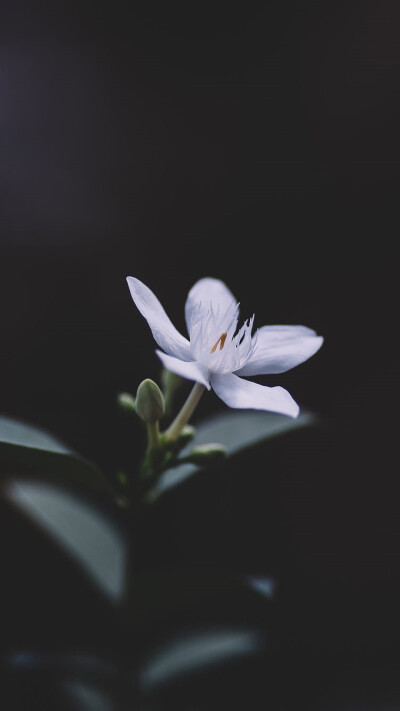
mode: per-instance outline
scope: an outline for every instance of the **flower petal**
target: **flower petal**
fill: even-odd
[[[166,369],[183,377],[184,378],[203,384],[209,391],[211,386],[210,387],[208,372],[198,361],[184,361],[166,354],[156,349],[156,352]]]
[[[323,338],[317,335],[313,330],[303,326],[265,326],[260,328],[254,337],[257,339],[253,353],[245,365],[237,371],[238,375],[245,376],[282,373],[304,362],[318,351],[323,342]]]
[[[147,321],[152,332],[154,338],[157,343],[166,353],[184,360],[192,360],[189,341],[181,335],[173,325],[161,304],[153,292],[144,284],[139,280],[133,277],[127,277],[127,282],[134,302],[140,312]]]
[[[212,387],[218,396],[230,407],[235,408],[263,410],[275,412],[293,417],[297,417],[299,413],[299,407],[288,392],[283,387],[268,387],[242,379],[233,374],[213,374],[211,377],[211,383]]]
[[[185,315],[188,332],[191,333],[191,327],[194,321],[203,320],[209,315],[212,306],[214,314],[223,317],[228,311],[235,312],[237,302],[228,288],[222,281],[212,278],[207,277],[200,280],[194,284],[188,295],[185,307]]]

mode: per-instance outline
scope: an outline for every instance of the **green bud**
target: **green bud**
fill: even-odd
[[[194,438],[195,434],[195,428],[190,425],[185,425],[181,432],[176,440],[171,441],[164,438],[164,447],[169,450],[177,454],[186,447],[189,442]]]
[[[165,407],[163,394],[157,384],[150,379],[146,379],[139,384],[136,396],[136,411],[140,418],[148,424],[152,424],[158,421],[163,416]]]
[[[187,459],[196,464],[201,465],[210,465],[223,459],[226,454],[226,448],[223,444],[215,443],[208,443],[210,444],[199,445],[192,450],[188,456]]]
[[[196,432],[195,427],[194,427],[190,425],[185,425],[180,434],[178,438],[179,443],[181,443],[183,447],[184,446],[194,438]]]
[[[131,393],[123,392],[118,394],[117,398],[117,402],[120,408],[126,412],[135,412],[135,400]]]

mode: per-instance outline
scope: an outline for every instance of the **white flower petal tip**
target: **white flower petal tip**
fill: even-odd
[[[156,349],[156,353],[160,359],[164,367],[168,370],[182,377],[203,384],[209,391],[211,388],[207,370],[200,363],[193,361],[183,361],[178,358],[172,357]]]
[[[279,386],[273,387],[269,387],[242,379],[233,374],[224,375],[214,374],[211,379],[211,385],[218,396],[230,407],[234,408],[264,410],[274,412],[296,418],[299,414],[299,407],[287,390]]]
[[[161,304],[153,292],[142,282],[138,279],[130,276],[126,278],[133,301],[142,315],[147,321],[156,342],[166,353],[184,360],[188,360],[192,359],[189,341],[181,335],[173,325]]]
[[[265,326],[258,329],[253,339],[254,345],[253,352],[243,367],[235,372],[240,376],[245,376],[283,373],[304,362],[314,355],[321,348],[324,338],[316,334],[314,330],[301,326]]]

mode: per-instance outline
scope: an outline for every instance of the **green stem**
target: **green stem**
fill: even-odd
[[[189,420],[195,409],[206,387],[200,383],[196,383],[193,388],[188,398],[180,411],[165,433],[166,440],[175,441],[179,436],[182,430]]]
[[[147,479],[153,476],[158,470],[163,454],[161,444],[159,429],[159,422],[157,421],[153,423],[146,423],[147,435],[147,447],[141,466],[141,479]]]
[[[153,423],[147,423],[148,450],[150,451],[156,449],[160,448],[159,424],[160,423],[157,421]]]

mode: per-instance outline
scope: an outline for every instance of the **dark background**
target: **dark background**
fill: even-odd
[[[301,405],[320,414],[326,425],[325,439],[305,447],[279,488],[284,527],[296,562],[367,605],[382,639],[389,640],[392,621],[382,627],[379,610],[400,593],[399,536],[396,436],[397,307],[400,80],[399,5],[393,0],[374,2],[267,2],[223,10],[210,3],[137,7],[125,2],[90,4],[86,0],[55,5],[13,3],[12,9],[3,6],[0,34],[0,68],[1,412],[46,427],[112,472],[118,440],[118,419],[114,397],[119,390],[135,391],[141,379],[160,375],[150,331],[133,305],[124,279],[128,274],[140,278],[154,290],[178,328],[184,329],[183,309],[187,291],[198,278],[208,275],[223,279],[237,296],[245,317],[256,312],[256,324],[303,323],[326,337],[321,353],[294,371],[262,382],[286,386]],[[239,558],[239,567],[262,567],[250,544]],[[199,417],[222,406],[212,393],[199,407]]]
[[[59,3],[51,13],[47,6],[16,3],[4,16],[1,27],[1,195],[2,411],[38,421],[101,456],[116,390],[134,388],[143,376],[156,375],[158,366],[146,326],[133,308],[124,279],[128,273],[139,277],[155,291],[178,327],[184,329],[183,306],[187,291],[197,278],[208,274],[225,280],[241,302],[244,316],[256,312],[256,323],[305,323],[324,335],[327,343],[315,360],[281,379],[303,405],[342,420],[351,420],[356,433],[365,414],[378,430],[393,410],[395,288],[398,221],[397,199],[400,149],[398,133],[400,52],[397,41],[399,14],[396,2],[378,3],[264,3],[226,12],[205,4],[200,11],[179,7],[134,9],[128,4]]]

